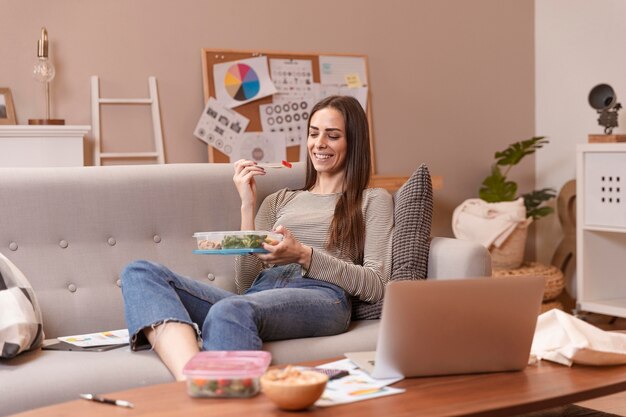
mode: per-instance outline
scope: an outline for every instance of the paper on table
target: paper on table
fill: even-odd
[[[60,341],[69,343],[81,347],[87,347],[111,345],[120,345],[129,343],[129,334],[127,329],[119,329],[121,330],[104,331],[104,332],[76,335],[56,338]]]
[[[401,380],[403,378],[381,379],[373,379],[368,374],[357,367],[354,363],[347,359],[345,359],[318,366],[319,368],[342,369],[349,371],[351,375],[329,381],[322,396],[315,404],[321,407],[325,407],[371,399],[389,395],[404,393],[404,389],[389,387],[387,386]]]
[[[535,355],[539,359],[548,360],[569,366],[575,363],[585,365],[609,365],[626,364],[626,334],[605,331],[559,310],[554,309],[542,314],[538,317],[537,325],[531,349],[531,355]]]

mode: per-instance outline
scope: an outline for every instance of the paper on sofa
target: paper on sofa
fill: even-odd
[[[119,329],[121,330],[104,331],[104,332],[76,335],[56,338],[60,341],[72,344],[81,347],[88,347],[112,345],[120,345],[129,343],[129,336],[128,329]]]

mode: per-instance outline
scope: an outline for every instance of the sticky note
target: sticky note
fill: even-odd
[[[358,88],[362,86],[363,85],[361,81],[358,73],[355,73],[351,74],[347,74],[345,77],[347,84],[349,88]]]

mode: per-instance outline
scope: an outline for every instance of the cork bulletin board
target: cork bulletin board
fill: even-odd
[[[312,63],[313,83],[320,83],[320,71],[319,66],[320,56],[354,57],[363,59],[365,64],[365,79],[361,80],[364,86],[368,86],[367,95],[367,112],[370,135],[370,144],[372,155],[372,173],[375,174],[374,147],[374,138],[372,126],[372,113],[371,88],[368,75],[367,56],[355,54],[298,53],[285,52],[252,51],[211,49],[204,48],[201,50],[204,97],[205,104],[211,97],[215,97],[215,84],[213,68],[215,64],[262,56],[267,56],[268,60],[272,59],[295,60],[310,60]],[[250,120],[246,132],[258,132],[262,131],[259,109],[260,105],[273,103],[272,95],[249,102],[232,109]],[[224,163],[231,162],[228,156],[212,146],[208,145],[208,162],[220,162]],[[299,161],[300,145],[287,147],[287,160],[291,162]]]

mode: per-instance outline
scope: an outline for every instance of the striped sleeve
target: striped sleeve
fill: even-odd
[[[371,303],[381,300],[384,294],[384,288],[390,277],[391,265],[391,237],[393,226],[393,200],[390,194],[384,189],[367,189],[364,194],[363,211],[366,230],[363,265],[358,265],[338,258],[322,250],[314,248],[310,268],[306,273],[307,277],[331,283],[339,286],[351,295],[363,301]]]
[[[292,197],[292,193],[285,189],[283,189],[266,197],[263,201],[255,218],[255,226],[256,230],[261,230],[272,231],[276,222],[278,209]],[[240,294],[250,288],[253,282],[258,275],[265,267],[262,262],[255,255],[245,255],[241,256],[237,256],[235,262],[235,281],[238,293]]]

